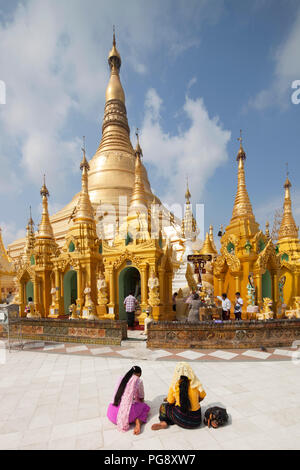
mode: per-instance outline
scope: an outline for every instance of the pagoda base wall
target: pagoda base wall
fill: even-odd
[[[147,348],[188,349],[236,349],[261,348],[292,347],[294,341],[300,340],[300,320],[270,320],[268,321],[248,321],[221,323],[207,322],[203,322],[195,324],[184,322],[153,322],[148,326]]]
[[[121,341],[127,339],[127,323],[124,321],[112,321],[108,320],[104,321],[75,320],[45,319],[33,319],[21,318],[20,321],[22,333],[22,339],[27,340],[50,342],[75,343],[110,345],[121,345]],[[0,324],[0,337],[8,336],[4,328]],[[14,327],[12,327],[10,335],[14,338]]]

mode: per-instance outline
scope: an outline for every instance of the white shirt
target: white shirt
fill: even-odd
[[[243,301],[243,300],[241,297],[237,299],[236,300],[235,306],[235,311],[240,312],[242,311]],[[240,308],[237,308],[236,307],[238,307],[239,304]]]
[[[222,297],[218,296],[217,297],[218,299],[222,301],[222,309],[225,311],[229,311],[231,308],[231,303],[229,299],[227,298],[224,300]]]

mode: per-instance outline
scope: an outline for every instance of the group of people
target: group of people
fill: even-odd
[[[188,363],[181,362],[176,365],[171,384],[169,388],[168,394],[164,401],[160,406],[159,413],[159,421],[152,425],[151,429],[155,431],[165,429],[170,425],[177,425],[183,428],[192,429],[199,427],[202,421],[200,402],[205,398],[206,394],[199,380]],[[108,405],[107,416],[110,421],[117,425],[118,430],[124,432],[129,430],[130,424],[134,424],[134,435],[140,434],[142,424],[147,422],[150,407],[144,401],[145,397],[143,383],[141,379],[142,371],[139,366],[134,366],[122,377],[118,380],[114,393],[113,401]]]
[[[185,302],[189,305],[189,311],[187,321],[192,323],[200,321],[199,314],[199,310],[201,307],[205,307],[205,302],[203,302],[197,292],[192,292]],[[228,297],[226,293],[223,293],[222,296],[215,296],[215,299],[221,301],[222,305],[222,320],[226,321],[230,320],[230,315],[232,304]],[[236,292],[235,296],[234,307],[234,314],[236,320],[241,320],[243,303],[243,300],[240,294],[240,292]],[[173,310],[176,311],[176,299],[178,295],[177,293],[174,293],[173,298]]]
[[[230,320],[231,304],[231,302],[227,296],[227,294],[223,292],[222,296],[217,296],[216,299],[220,300],[222,303],[222,321],[226,321]],[[241,320],[242,312],[243,300],[241,297],[240,292],[236,292],[235,297],[234,307],[234,311],[235,319],[239,321]]]

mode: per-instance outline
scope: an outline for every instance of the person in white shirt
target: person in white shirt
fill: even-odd
[[[231,303],[229,299],[228,298],[226,293],[224,293],[223,292],[222,297],[219,296],[215,297],[222,302],[222,320],[225,321],[229,320],[230,319],[230,315]]]
[[[236,292],[235,296],[236,296],[235,304],[234,309],[234,313],[236,320],[241,320],[242,311],[243,301],[243,300],[240,295],[240,292]]]

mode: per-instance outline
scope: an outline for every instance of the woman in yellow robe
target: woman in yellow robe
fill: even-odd
[[[181,427],[188,429],[192,429],[200,426],[201,422],[201,411],[200,402],[205,398],[206,394],[199,380],[188,363],[181,362],[176,365],[172,381],[167,398],[164,403],[160,406],[159,415],[160,422],[152,425],[152,430],[166,429],[170,425],[176,424]]]

